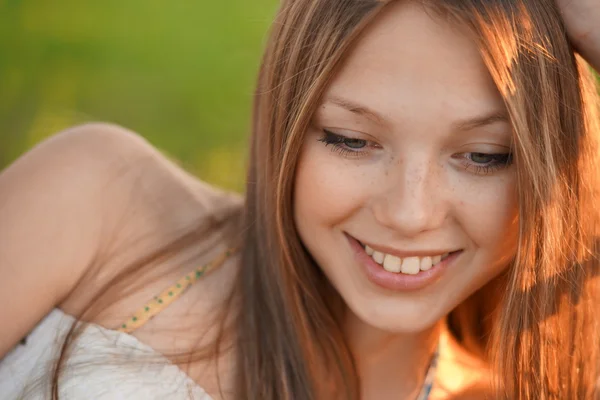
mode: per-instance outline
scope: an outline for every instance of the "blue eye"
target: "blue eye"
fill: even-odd
[[[470,160],[476,163],[481,164],[487,164],[494,161],[494,155],[490,154],[482,153],[469,153],[470,155]]]
[[[462,153],[454,155],[453,157],[461,160],[464,168],[469,171],[479,175],[486,175],[507,167],[511,165],[513,160],[512,153],[492,153],[471,152],[467,153]],[[331,146],[331,150],[347,158],[358,158],[368,153],[369,147],[373,147],[373,143],[367,140],[349,137],[326,130],[323,130],[323,134],[318,140],[327,146]]]
[[[474,152],[469,153],[463,153],[461,158],[466,161],[464,164],[466,169],[482,175],[488,174],[511,165],[513,160],[512,153],[501,153],[493,154]]]
[[[325,130],[323,130],[323,136],[317,140],[328,146],[332,146],[332,151],[340,153],[342,155],[349,157],[357,157],[363,154],[367,150],[362,150],[369,146],[369,141],[362,139],[348,137]]]
[[[470,154],[469,159],[475,163],[480,164],[490,164],[492,163],[507,164],[509,160],[510,155],[509,153],[503,154],[495,154],[477,153],[467,153]]]
[[[349,138],[347,138],[343,140],[343,144],[349,148],[354,149],[360,149],[366,146],[367,144],[365,140],[359,139]]]

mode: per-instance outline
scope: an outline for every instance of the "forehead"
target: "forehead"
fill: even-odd
[[[439,118],[487,112],[504,108],[502,100],[472,38],[459,27],[443,20],[416,2],[400,0],[389,5],[365,31],[348,56],[328,89],[325,97],[341,98],[359,102],[391,119],[399,114],[414,113],[420,114],[433,113]]]

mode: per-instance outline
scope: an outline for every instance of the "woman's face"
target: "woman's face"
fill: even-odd
[[[344,300],[352,313],[369,325],[393,332],[417,332],[430,327],[471,294],[501,272],[514,256],[517,233],[517,213],[514,166],[511,161],[511,131],[502,100],[473,42],[457,28],[434,18],[432,13],[411,2],[397,2],[384,12],[362,37],[327,90],[306,135],[298,167],[295,186],[295,221],[302,241]]]

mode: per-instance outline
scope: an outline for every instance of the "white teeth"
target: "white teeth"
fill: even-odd
[[[420,270],[425,271],[429,270],[432,266],[432,261],[431,257],[427,256],[427,257],[422,258],[420,264]]]
[[[445,253],[441,255],[420,257],[407,257],[403,259],[399,257],[383,253],[375,250],[368,246],[365,246],[365,252],[372,257],[375,262],[383,266],[384,269],[390,272],[410,274],[413,275],[417,274],[421,271],[427,271],[437,264],[448,257],[449,257],[450,253]]]
[[[384,260],[385,254],[380,252],[375,251],[372,256],[373,260],[379,264],[382,264]]]
[[[420,270],[420,262],[419,257],[407,257],[402,260],[401,271],[402,273],[415,275],[416,273],[417,275]]]
[[[391,255],[385,255],[385,258],[383,264],[384,269],[390,272],[394,272],[397,273],[401,272],[402,259],[398,257]]]

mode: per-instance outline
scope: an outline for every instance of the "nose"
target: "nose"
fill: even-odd
[[[394,172],[388,174],[385,179],[382,191],[377,194],[372,203],[373,214],[378,223],[387,227],[405,237],[414,237],[424,232],[436,229],[441,225],[447,216],[449,206],[444,198],[445,188],[443,180],[443,171],[436,164],[429,161],[423,161],[400,164],[394,167]]]

